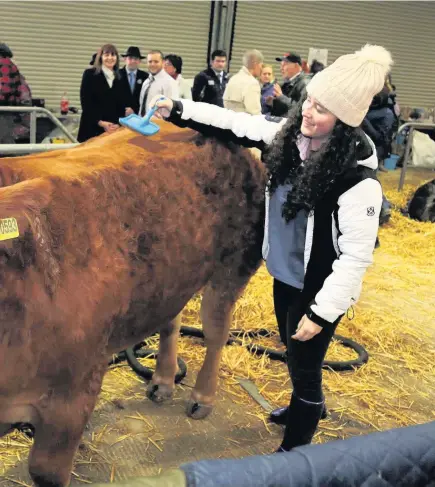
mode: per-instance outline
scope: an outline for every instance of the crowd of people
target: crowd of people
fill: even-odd
[[[142,56],[139,48],[135,46],[129,47],[126,53],[120,55],[114,44],[106,44],[91,58],[91,66],[83,74],[80,93],[82,114],[78,140],[84,141],[105,131],[110,132],[118,128],[118,118],[134,113],[144,116],[150,108],[149,101],[157,94],[176,99],[190,99],[203,102],[237,111],[253,114],[269,114],[273,116],[282,116],[306,94],[305,88],[309,80],[325,66],[314,60],[311,74],[298,53],[288,53],[275,59],[280,63],[281,72],[284,81],[281,85],[275,80],[273,66],[265,65],[262,53],[257,50],[250,50],[244,53],[240,71],[230,77],[227,71],[227,53],[222,50],[215,50],[212,54],[209,66],[195,76],[192,86],[182,76],[183,59],[174,53],[165,55],[159,50],[150,50],[146,56]],[[141,61],[146,58],[147,71],[140,69]],[[124,67],[120,68],[120,57],[124,60]]]
[[[196,75],[191,86],[182,76],[183,59],[175,54],[164,55],[160,50],[153,50],[142,56],[138,47],[132,46],[120,56],[115,46],[107,43],[93,57],[91,61],[92,67],[85,71],[81,84],[82,121],[79,133],[79,140],[83,141],[102,132],[115,130],[118,126],[117,120],[121,117],[134,113],[144,116],[150,107],[149,102],[157,93],[175,99],[191,99],[234,110],[255,114],[284,115],[293,104],[298,102],[304,94],[306,84],[314,74],[303,71],[303,61],[298,54],[289,53],[278,59],[284,80],[281,85],[276,82],[271,65],[264,65],[262,52],[255,50],[249,50],[244,54],[240,71],[231,77],[226,70],[227,64],[226,51],[216,49],[211,56],[210,66]],[[312,64],[317,73],[324,65],[316,61]],[[146,58],[147,71],[140,69],[141,61]],[[124,58],[125,66],[120,68],[120,57]]]
[[[181,56],[174,54],[165,55],[159,50],[150,50],[145,57],[137,46],[130,46],[121,56],[114,44],[105,44],[91,58],[89,68],[84,71],[80,89],[82,112],[78,136],[80,143],[104,132],[110,132],[119,128],[119,118],[134,113],[143,116],[150,109],[149,101],[157,94],[176,99],[190,99],[254,115],[260,114],[279,117],[286,116],[291,108],[306,97],[306,87],[310,80],[326,67],[316,59],[310,65],[296,52],[288,52],[276,58],[282,80],[278,83],[273,65],[264,63],[264,55],[256,49],[246,51],[243,56],[241,69],[231,77],[227,71],[228,58],[225,51],[218,49],[211,54],[210,65],[194,77],[193,84],[182,76],[183,62]],[[364,130],[376,144],[381,170],[383,170],[382,161],[390,154],[393,135],[398,125],[399,113],[395,90],[389,74],[382,92],[376,95],[362,124]],[[3,72],[0,94],[0,105],[31,105],[31,90],[24,77],[12,60],[13,54],[7,44],[0,44],[0,68]],[[29,116],[0,113],[0,143],[20,142],[29,133]],[[146,69],[142,69],[142,64],[146,64]]]

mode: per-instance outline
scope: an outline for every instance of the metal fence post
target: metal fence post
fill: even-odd
[[[30,114],[30,142],[31,144],[35,144],[36,142],[36,135],[37,113],[36,111],[32,111]]]
[[[0,106],[0,112],[19,113],[30,113],[31,119],[30,137],[32,137],[32,125],[35,136],[34,142],[36,142],[36,114],[41,113],[51,120],[63,133],[72,143],[78,143],[77,139],[73,136],[63,124],[48,110],[44,108],[40,107],[16,106]],[[34,118],[34,123],[32,124],[32,115]]]

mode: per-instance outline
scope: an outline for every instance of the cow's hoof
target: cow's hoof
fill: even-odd
[[[213,405],[208,405],[202,404],[190,399],[188,402],[186,410],[188,416],[194,419],[203,419],[207,417],[211,413],[213,409]]]
[[[170,387],[164,384],[150,384],[147,389],[147,393],[146,394],[149,399],[156,403],[161,403],[167,401],[171,399],[173,394],[173,388]]]

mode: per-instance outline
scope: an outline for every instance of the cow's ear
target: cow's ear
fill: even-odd
[[[5,267],[19,272],[23,272],[30,267],[34,267],[35,271],[42,276],[46,291],[51,295],[53,295],[57,287],[60,275],[60,264],[53,252],[52,241],[44,214],[38,214],[31,217],[0,219],[0,267]],[[5,232],[10,229],[9,235]]]
[[[35,263],[36,253],[36,249],[30,224],[27,218],[23,215],[15,215],[0,218],[0,261],[4,264],[17,270],[23,270]]]
[[[26,269],[31,266],[35,266],[36,271],[44,276],[44,281],[48,292],[52,293],[56,285],[59,272],[59,264],[52,251],[52,244],[44,210],[50,205],[53,187],[50,181],[40,179],[26,181],[4,188],[0,188],[0,263],[4,266],[12,267],[18,271]]]
[[[36,249],[33,235],[32,222],[36,215],[40,214],[41,209],[47,206],[51,198],[51,182],[39,179],[25,181],[0,188],[0,250],[3,256],[10,259],[8,264],[20,268],[25,268],[35,263]]]

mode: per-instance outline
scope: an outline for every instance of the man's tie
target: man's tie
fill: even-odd
[[[142,104],[140,112],[140,116],[144,116],[146,112],[146,106],[148,93],[151,85],[154,80],[154,76],[150,74],[148,80],[149,82],[144,91],[144,95],[143,97]]]
[[[129,72],[129,82],[132,95],[133,94],[135,85],[135,73],[133,72]]]

